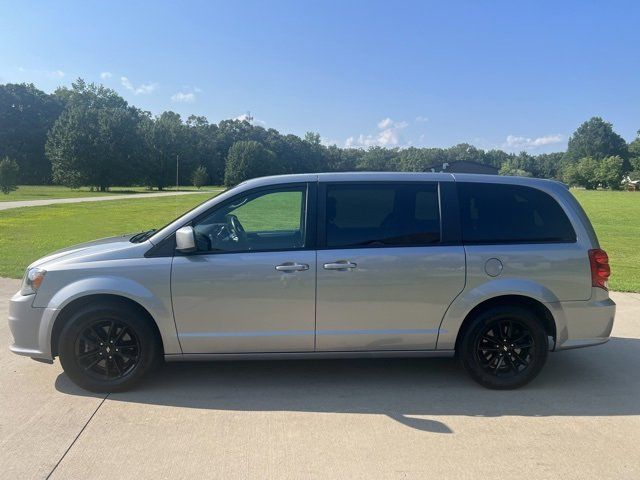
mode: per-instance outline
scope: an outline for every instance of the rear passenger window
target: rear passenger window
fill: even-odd
[[[525,186],[475,183],[457,183],[460,201],[463,241],[467,244],[532,243],[556,243],[576,241],[575,231],[560,205],[549,195],[539,190]]]
[[[326,242],[328,247],[389,246],[413,246],[434,244],[440,242],[440,213],[437,183],[421,184],[412,185],[401,184],[340,184],[328,185],[326,201]]]

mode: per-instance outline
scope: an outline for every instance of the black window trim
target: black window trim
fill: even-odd
[[[458,206],[458,199],[455,189],[454,182],[444,182],[435,180],[405,181],[372,180],[368,181],[346,180],[348,181],[339,181],[319,182],[317,193],[317,250],[342,250],[365,249],[398,248],[423,248],[449,246],[461,246],[461,241]],[[328,187],[333,185],[346,186],[405,186],[436,185],[438,194],[440,221],[440,241],[435,243],[408,245],[358,245],[329,247],[326,242],[326,203]]]

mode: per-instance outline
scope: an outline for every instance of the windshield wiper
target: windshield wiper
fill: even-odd
[[[151,236],[158,230],[155,229],[145,231],[141,232],[134,235],[130,238],[130,242],[135,243],[140,243],[146,240]]]

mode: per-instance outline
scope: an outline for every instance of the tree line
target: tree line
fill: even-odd
[[[524,152],[513,154],[498,149],[482,150],[468,144],[461,144],[448,148],[344,148],[322,145],[319,134],[310,132],[302,138],[239,120],[223,120],[217,124],[209,123],[206,117],[193,115],[184,120],[176,112],[166,111],[157,116],[131,105],[112,89],[78,79],[69,87],[61,87],[49,95],[30,84],[0,84],[0,189],[8,191],[16,184],[59,184],[71,187],[90,186],[103,191],[112,186],[144,185],[161,190],[176,183],[202,185],[233,185],[250,178],[264,175],[329,171],[428,171],[433,165],[462,160],[474,161],[499,168],[501,174],[553,178],[587,188],[620,188],[623,178],[640,179],[640,135],[629,144],[603,119],[594,117],[582,124],[570,138],[565,152],[535,155]]]

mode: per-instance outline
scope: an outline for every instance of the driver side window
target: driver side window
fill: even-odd
[[[285,250],[304,248],[305,232],[306,187],[296,187],[283,189],[249,193],[245,196],[239,197],[220,207],[194,225],[198,252],[223,252]]]

